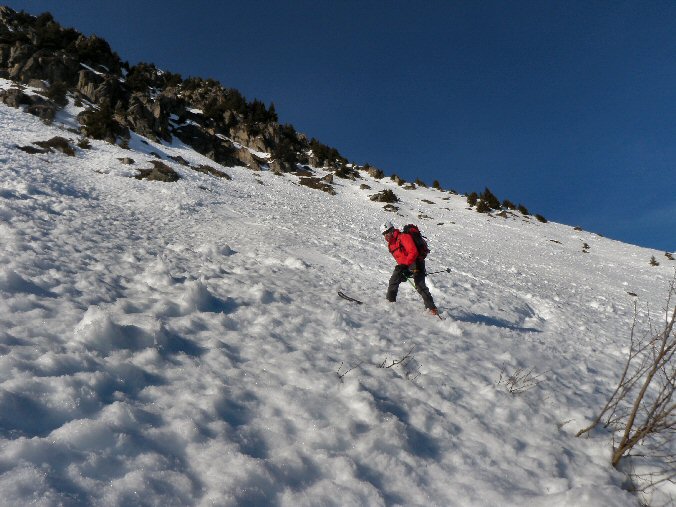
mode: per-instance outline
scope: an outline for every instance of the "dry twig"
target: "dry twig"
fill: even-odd
[[[631,328],[629,352],[617,386],[600,412],[589,426],[580,430],[577,437],[586,434],[603,422],[603,426],[614,431],[611,464],[617,468],[625,457],[640,458],[646,462],[652,471],[633,475],[634,479],[642,485],[640,491],[652,488],[664,482],[674,482],[675,477],[676,449],[674,437],[676,433],[676,404],[673,399],[676,386],[676,333],[674,328],[676,321],[676,305],[670,313],[676,293],[676,273],[670,283],[665,310],[665,319],[658,329],[648,313],[647,331],[641,335],[637,334],[638,306],[634,303],[634,316]]]

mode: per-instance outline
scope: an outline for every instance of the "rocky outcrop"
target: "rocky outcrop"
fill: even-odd
[[[118,116],[112,109],[108,103],[104,102],[99,108],[87,110],[78,115],[78,120],[81,125],[81,129],[84,135],[90,137],[107,141],[107,142],[115,143],[119,137],[127,139],[130,137],[128,128],[124,124],[120,122]]]
[[[67,139],[60,136],[56,136],[46,141],[39,141],[32,143],[38,146],[49,152],[55,150],[69,156],[75,156],[75,150],[70,141]]]
[[[118,78],[113,75],[103,74],[99,74],[83,68],[78,74],[79,76],[76,89],[82,96],[91,102],[97,104],[101,104],[107,102],[114,106],[119,102],[127,100],[125,96],[125,92]]]
[[[26,112],[34,115],[48,122],[54,119],[57,109],[56,104],[44,98],[37,95],[31,95],[27,94],[20,88],[11,88],[5,91],[0,90],[0,101],[8,106],[17,108],[22,106],[26,107]]]
[[[258,171],[262,170],[262,166],[267,163],[267,160],[258,157],[253,154],[249,149],[245,148],[241,148],[236,150],[234,154],[235,158],[243,165],[253,170]],[[281,172],[281,170],[275,165],[271,165],[270,167],[272,171]]]
[[[69,156],[75,156],[75,149],[69,140],[59,136],[57,136],[45,141],[36,141],[31,144],[33,144],[40,147],[38,148],[29,145],[27,146],[16,146],[21,150],[30,154],[41,154],[50,153],[55,150]]]
[[[228,180],[232,179],[228,174],[218,170],[208,165],[202,165],[191,167],[196,171],[205,174],[209,174],[209,175]]]
[[[399,200],[395,193],[389,189],[385,189],[378,193],[370,196],[370,200],[378,202],[391,203],[398,202]]]
[[[336,192],[332,185],[321,179],[316,177],[301,177],[299,180],[299,184],[311,188],[323,191],[331,195],[336,195]]]
[[[138,179],[144,179],[153,181],[172,182],[178,181],[180,179],[180,175],[173,170],[173,169],[162,162],[158,161],[150,161],[154,168],[148,169],[141,169],[135,177]]]
[[[383,171],[375,167],[371,166],[367,169],[367,174],[376,179],[380,179],[384,177],[385,175]]]
[[[77,38],[74,44],[76,53],[80,62],[90,65],[96,70],[116,75],[120,74],[122,67],[122,63],[118,55],[112,51],[107,41],[95,35],[89,36],[85,36],[80,34]]]
[[[406,182],[405,180],[400,177],[396,175],[392,175],[391,178],[397,185],[401,186],[405,184]]]
[[[334,172],[335,176],[340,178],[347,179],[355,180],[356,178],[360,178],[360,175],[358,171],[352,167],[344,166],[340,166]]]
[[[17,108],[23,105],[32,105],[32,100],[29,95],[25,94],[23,90],[19,88],[12,88],[8,90],[0,90],[0,101],[7,105],[11,107]]]
[[[265,133],[252,132],[246,125],[241,124],[229,129],[230,137],[235,141],[256,151],[262,152],[266,152],[270,147],[275,145],[274,136],[270,131],[270,128],[266,129]],[[267,140],[265,134],[267,134]]]
[[[346,161],[337,151],[299,133],[290,125],[280,125],[273,105],[268,106],[257,100],[249,102],[236,90],[224,88],[217,80],[195,78],[182,79],[179,75],[161,71],[151,64],[141,63],[132,67],[122,61],[105,40],[95,36],[85,36],[72,29],[63,29],[47,13],[37,17],[0,6],[0,76],[25,84],[32,83],[46,89],[45,94],[51,99],[36,99],[19,90],[10,90],[0,95],[0,100],[15,107],[23,107],[47,121],[53,119],[59,105],[66,105],[68,97],[84,102],[88,109],[78,116],[83,135],[113,142],[129,136],[129,129],[150,139],[170,141],[173,135],[200,153],[225,166],[244,165],[254,170],[268,168],[277,173],[295,172],[301,163],[336,170],[337,177],[359,177],[355,172],[344,171]],[[255,152],[271,154],[269,158],[258,157]]]
[[[37,49],[32,46],[15,46],[11,48],[7,65],[8,71],[8,78],[23,83],[28,83],[32,80],[45,80],[51,83],[62,82],[72,85],[80,65],[74,58],[61,51],[55,52],[43,49]]]
[[[159,138],[169,141],[171,137],[169,121],[171,115],[185,114],[185,106],[173,95],[162,95],[153,101],[150,97],[140,93],[134,93],[129,100],[126,112],[127,126],[132,130],[139,134],[155,140]]]
[[[197,151],[218,163],[227,167],[239,165],[238,151],[231,142],[214,135],[204,128],[192,123],[189,123],[173,129],[171,131],[177,138]]]
[[[47,101],[40,103],[35,103],[31,105],[26,108],[26,112],[38,117],[45,122],[49,123],[53,121],[56,115],[57,109],[56,105]]]

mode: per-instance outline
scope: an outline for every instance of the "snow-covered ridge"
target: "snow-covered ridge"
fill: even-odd
[[[71,104],[50,127],[20,110],[0,105],[0,493],[6,505],[281,505],[636,506],[638,500],[621,488],[625,476],[609,467],[609,435],[580,439],[573,435],[593,417],[609,393],[621,367],[636,293],[641,303],[658,311],[674,266],[663,254],[610,240],[564,225],[517,218],[488,217],[467,209],[465,198],[430,189],[403,190],[388,179],[334,179],[335,196],[298,185],[298,177],[228,167],[232,180],[221,180],[189,168],[213,162],[178,142],[160,144],[133,134],[128,149],[98,141],[70,156],[57,152],[30,155],[16,147],[62,135],[76,144]],[[387,304],[382,296],[393,264],[377,228],[384,219],[419,223],[431,245],[428,270],[451,269],[427,280],[445,321],[425,316],[418,294],[403,284],[397,304]],[[498,383],[501,373],[533,368],[543,382],[517,397]],[[159,157],[182,177],[175,183],[140,181],[132,177]],[[401,198],[397,214],[388,213],[368,196],[390,188]],[[361,307],[336,297],[337,288],[366,301]],[[410,354],[408,360],[391,368],[378,368]],[[648,263],[652,254],[664,261],[655,268]],[[180,156],[189,166],[171,161]]]

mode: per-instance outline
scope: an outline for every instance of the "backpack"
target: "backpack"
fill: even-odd
[[[402,233],[409,234],[412,238],[415,244],[418,251],[418,259],[425,259],[428,254],[430,250],[426,241],[424,237],[417,226],[413,224],[407,224],[402,229]]]

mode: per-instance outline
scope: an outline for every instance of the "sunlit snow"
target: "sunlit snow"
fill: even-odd
[[[50,127],[20,110],[0,105],[0,498],[3,505],[84,505],[481,506],[633,506],[638,500],[622,488],[625,476],[610,466],[611,435],[600,432],[584,440],[573,435],[594,416],[612,390],[623,363],[633,313],[633,295],[659,313],[675,264],[657,252],[613,241],[563,225],[518,217],[490,217],[469,210],[465,198],[431,189],[404,190],[389,179],[335,180],[336,197],[298,185],[298,177],[225,167],[231,182],[199,173],[168,159],[179,155],[192,165],[215,164],[179,143],[162,145],[134,136],[128,150],[96,140],[71,158],[61,153],[29,154],[16,148],[59,135],[77,142],[78,135],[62,128],[76,125],[71,104]],[[383,220],[418,223],[429,240],[428,271],[451,269],[427,279],[444,321],[426,314],[419,296],[405,283],[396,304],[386,303],[384,294],[393,263],[377,227]],[[183,177],[176,183],[140,181],[132,177],[154,159],[153,151]],[[520,395],[510,394],[499,378],[520,368],[534,371],[542,382]],[[398,214],[389,213],[368,197],[387,187],[401,197]],[[339,289],[366,302],[360,306],[337,297]],[[652,254],[665,260],[657,268],[648,265]],[[388,369],[383,367],[409,354],[409,359]]]

